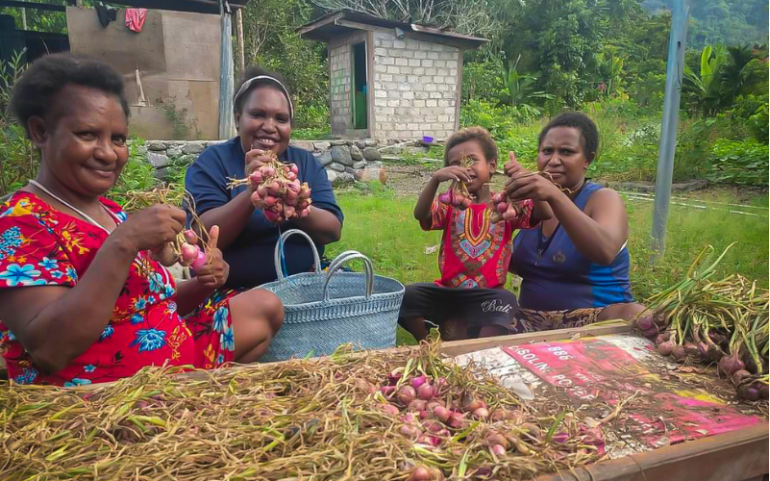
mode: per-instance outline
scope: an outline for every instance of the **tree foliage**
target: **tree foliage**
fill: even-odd
[[[503,25],[500,20],[499,8],[505,3],[513,3],[517,0],[496,1],[492,0],[310,0],[318,7],[328,11],[348,9],[380,17],[445,29],[450,29],[463,33],[488,37],[497,35]]]

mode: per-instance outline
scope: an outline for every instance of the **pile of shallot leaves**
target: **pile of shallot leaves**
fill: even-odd
[[[559,408],[546,399],[522,405],[514,395],[473,364],[463,367],[445,362],[434,339],[415,349],[354,353],[346,346],[327,358],[235,367],[178,376],[173,368],[148,368],[131,377],[109,385],[70,389],[0,384],[0,443],[0,479],[180,479],[198,481],[216,479],[272,481],[294,479],[314,481],[342,479],[420,481],[453,479],[470,481],[524,479],[601,460],[603,453],[601,426],[590,428],[581,421],[581,413]]]
[[[730,380],[735,387],[740,398],[750,401],[768,400],[769,305],[770,297],[767,290],[758,288],[756,284],[739,275],[731,275],[719,281],[710,280],[718,265],[732,245],[714,260],[714,249],[710,245],[700,253],[688,271],[684,279],[649,299],[648,310],[635,320],[636,326],[647,337],[655,340],[658,352],[671,357],[678,362],[698,362],[718,365],[718,373]]]

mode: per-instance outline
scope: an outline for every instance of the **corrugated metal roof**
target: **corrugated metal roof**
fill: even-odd
[[[389,29],[399,29],[405,32],[412,32],[430,36],[440,37],[447,41],[454,42],[466,48],[477,48],[489,40],[483,38],[466,35],[446,30],[382,18],[346,9],[330,13],[318,18],[296,30],[303,38],[326,42],[338,36],[348,34],[357,28],[351,26],[351,23],[359,24]]]

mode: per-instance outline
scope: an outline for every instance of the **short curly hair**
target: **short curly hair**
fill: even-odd
[[[287,96],[287,101],[292,104],[287,95],[291,95],[286,79],[279,74],[267,70],[259,66],[250,66],[245,69],[244,73],[235,90],[233,105],[234,113],[242,114],[245,103],[248,98],[250,93],[259,87],[266,86],[271,88]],[[271,77],[279,81],[284,87],[286,91],[281,90],[279,86],[267,79],[260,79],[252,82],[244,92],[238,93],[243,85],[251,79],[260,76],[264,76]],[[291,113],[293,118],[293,111]]]
[[[498,161],[498,150],[496,144],[487,130],[481,127],[476,126],[462,129],[450,136],[445,143],[444,160],[444,166],[449,164],[448,154],[451,149],[460,144],[473,140],[478,142],[488,162]]]
[[[45,117],[52,108],[58,95],[66,85],[72,84],[92,88],[117,97],[128,120],[130,113],[130,109],[125,96],[125,86],[122,76],[113,68],[92,58],[68,53],[58,53],[42,57],[34,62],[23,74],[13,87],[10,111],[18,120],[29,137],[28,120],[34,116]]]
[[[540,132],[538,140],[538,150],[549,130],[558,127],[566,127],[575,128],[579,130],[581,134],[581,142],[587,159],[589,163],[595,159],[598,151],[600,138],[596,124],[586,115],[580,112],[565,112],[552,119]]]

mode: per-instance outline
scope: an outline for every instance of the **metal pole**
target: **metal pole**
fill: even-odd
[[[234,136],[232,100],[234,86],[232,36],[232,19],[231,10],[226,0],[222,2],[221,19],[220,75],[219,110],[219,130],[218,128],[219,139],[228,139]]]
[[[242,76],[245,69],[245,51],[242,14],[242,9],[238,8],[235,12],[236,18],[236,35],[238,46],[238,74]]]
[[[652,229],[651,250],[651,263],[655,261],[664,254],[673,172],[682,78],[683,73],[689,6],[686,0],[675,0],[673,4],[672,22],[667,67],[667,73],[665,89],[664,109],[662,122],[655,193],[654,213]]]

